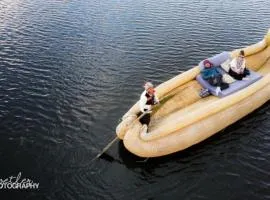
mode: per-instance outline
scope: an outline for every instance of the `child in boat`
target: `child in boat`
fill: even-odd
[[[140,111],[137,116],[139,117],[139,116],[143,115],[140,120],[141,124],[143,124],[142,131],[143,132],[147,132],[147,129],[150,122],[150,115],[152,107],[152,105],[158,104],[160,102],[155,94],[155,92],[153,84],[150,82],[146,82],[144,86],[145,91],[141,94],[139,103],[140,109]]]
[[[233,59],[230,63],[229,65],[230,67],[229,71],[229,75],[233,77],[234,79],[239,80],[246,80],[250,79],[246,76],[250,75],[250,73],[248,69],[246,67],[245,54],[243,50],[241,50],[238,57]]]
[[[222,78],[222,74],[217,70],[217,67],[214,67],[212,63],[208,60],[204,60],[203,65],[204,65],[204,69],[201,72],[202,78],[208,81],[209,84],[216,87],[216,91],[215,92],[217,96],[221,91],[222,90],[226,89],[230,86],[228,85],[230,84],[223,82]]]

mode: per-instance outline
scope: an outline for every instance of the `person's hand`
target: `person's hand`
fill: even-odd
[[[143,113],[148,114],[146,113],[151,113],[153,111],[146,109],[145,108]]]
[[[241,69],[240,72],[242,75],[244,73],[244,69]]]

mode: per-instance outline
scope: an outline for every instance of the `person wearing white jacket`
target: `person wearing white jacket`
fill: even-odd
[[[238,57],[233,59],[230,63],[229,65],[230,67],[229,71],[229,75],[233,77],[234,79],[239,80],[246,80],[250,79],[246,76],[250,75],[250,73],[248,69],[246,67],[245,54],[243,50],[241,50]]]
[[[146,132],[147,130],[147,128],[150,122],[150,115],[152,107],[152,105],[158,104],[159,103],[159,99],[158,98],[155,94],[155,92],[153,84],[150,82],[146,82],[144,86],[145,89],[143,93],[141,94],[139,103],[140,111],[138,114],[138,116],[139,116],[143,115],[140,120],[140,121],[143,126],[143,131]]]

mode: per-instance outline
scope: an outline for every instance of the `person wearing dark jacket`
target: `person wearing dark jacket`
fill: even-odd
[[[222,74],[218,71],[217,67],[214,67],[212,63],[208,60],[204,60],[203,65],[204,65],[204,69],[201,72],[201,74],[203,79],[208,81],[209,84],[216,87],[216,91],[215,92],[217,96],[221,91],[222,90],[226,89],[230,86],[228,85],[230,84],[223,82],[222,78]]]

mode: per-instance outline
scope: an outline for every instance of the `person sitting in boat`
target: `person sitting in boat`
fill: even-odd
[[[248,69],[246,67],[245,54],[243,50],[241,50],[238,57],[233,59],[230,63],[229,66],[230,67],[229,72],[228,72],[230,76],[237,80],[246,80],[250,79],[246,76],[250,75],[250,73]]]
[[[216,87],[216,91],[215,92],[217,96],[221,91],[222,90],[226,89],[230,86],[228,85],[230,84],[223,82],[222,78],[222,74],[217,70],[217,67],[214,67],[212,63],[208,60],[204,60],[203,64],[204,66],[203,70],[201,72],[202,78],[208,81],[209,84]]]
[[[144,86],[145,91],[141,94],[139,103],[140,111],[138,114],[138,117],[142,115],[143,115],[140,119],[141,124],[143,125],[142,130],[143,132],[147,132],[147,129],[150,122],[150,115],[152,107],[152,105],[158,104],[159,102],[159,100],[155,93],[154,85],[150,82],[146,82]]]

